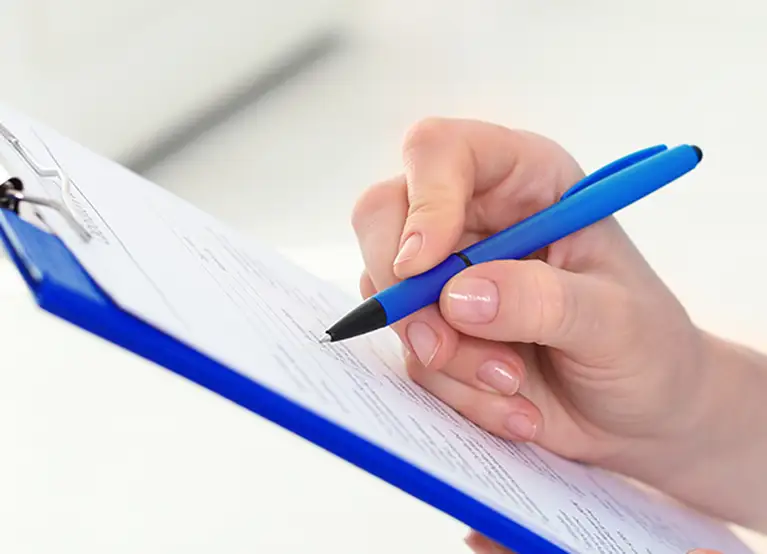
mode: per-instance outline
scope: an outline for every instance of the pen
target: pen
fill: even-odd
[[[500,232],[451,255],[437,266],[423,273],[407,279],[374,295],[344,316],[328,329],[320,342],[337,342],[372,332],[390,325],[439,300],[442,290],[450,279],[469,266],[502,259],[521,259],[567,236],[606,218],[682,176],[696,167],[702,158],[702,149],[692,145],[682,145],[670,149],[662,144],[633,153],[594,172],[575,184],[555,203],[543,210]]]

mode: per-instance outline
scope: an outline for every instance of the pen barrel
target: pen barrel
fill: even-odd
[[[654,155],[629,167],[621,167],[620,171],[579,188],[574,188],[559,201],[546,209],[462,251],[461,256],[453,254],[443,262],[427,272],[405,280],[374,295],[386,313],[387,325],[391,325],[427,306],[437,303],[446,284],[469,265],[507,259],[521,259],[563,238],[612,215],[616,212],[680,177],[695,167],[700,160],[699,155],[693,147],[684,145]]]
[[[465,263],[459,256],[451,255],[443,262],[428,271],[400,282],[382,291],[376,295],[376,299],[380,302],[386,313],[388,326],[413,313],[427,306],[438,302],[443,288],[451,278],[467,267]]]
[[[680,177],[694,168],[699,161],[698,155],[692,147],[683,145],[664,152],[590,185],[511,227],[465,249],[462,253],[474,264],[506,259],[521,259],[561,239],[604,219]]]

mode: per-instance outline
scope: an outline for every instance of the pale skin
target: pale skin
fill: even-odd
[[[700,330],[612,217],[560,241],[527,260],[486,263],[467,268],[444,288],[439,304],[427,308],[392,326],[401,339],[411,378],[482,427],[503,438],[534,443],[566,457],[609,469],[647,484],[712,516],[760,531],[767,530],[767,480],[763,476],[767,461],[767,357]],[[404,173],[367,189],[354,208],[353,223],[366,267],[359,284],[364,297],[436,265],[453,252],[510,225],[552,203],[585,174],[573,158],[557,144],[541,136],[478,121],[430,119],[415,125],[404,139]],[[466,541],[476,553],[508,552],[473,532]]]

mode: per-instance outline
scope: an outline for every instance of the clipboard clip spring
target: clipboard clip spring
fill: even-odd
[[[71,180],[55,160],[47,145],[43,144],[56,165],[55,169],[49,169],[41,166],[13,133],[4,125],[0,122],[0,136],[10,145],[29,168],[40,178],[57,178],[60,183],[63,202],[58,202],[42,197],[27,195],[24,191],[23,183],[21,179],[8,173],[0,165],[0,179],[4,179],[0,184],[0,209],[8,209],[19,215],[20,204],[25,203],[35,206],[49,208],[60,214],[81,239],[88,242],[92,235],[76,219],[71,202],[67,202],[70,196]],[[42,215],[36,210],[37,217],[44,222]]]
[[[19,214],[20,204],[23,203],[50,208],[61,214],[68,222],[83,240],[88,241],[91,235],[75,220],[67,209],[61,204],[48,199],[30,196],[25,195],[22,189],[22,184],[20,180],[16,178],[11,178],[0,185],[0,209],[7,209]],[[36,215],[42,220],[41,214]]]

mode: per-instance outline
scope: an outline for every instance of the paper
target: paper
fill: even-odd
[[[245,239],[199,210],[116,165],[99,158],[56,133],[6,110],[0,110],[0,117],[45,164],[53,164],[36,136],[40,137],[73,180],[80,221],[86,223],[95,238],[84,244],[54,212],[46,213],[46,219],[100,285],[121,307],[226,365],[437,476],[571,552],[665,554],[682,554],[694,547],[718,548],[728,554],[749,552],[726,528],[669,504],[661,504],[609,474],[563,460],[540,449],[503,441],[479,429],[411,382],[403,371],[398,346],[387,331],[341,344],[319,345],[317,341],[326,328],[360,300],[343,296],[337,290],[288,263],[266,247]],[[26,178],[28,188],[56,199],[60,191],[52,180],[36,191],[32,179]]]

